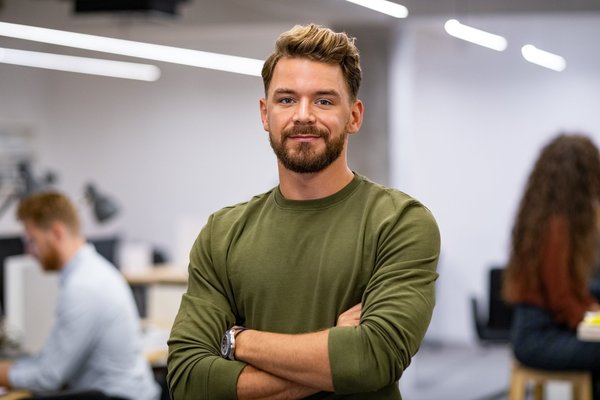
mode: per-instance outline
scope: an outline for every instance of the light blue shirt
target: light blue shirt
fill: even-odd
[[[111,396],[138,400],[155,399],[159,398],[159,388],[154,379],[151,369],[142,352],[141,331],[138,314],[131,291],[126,281],[116,268],[98,254],[92,245],[85,244],[60,272],[60,282],[55,321],[48,339],[40,353],[16,361],[8,373],[11,386],[30,390],[35,392],[60,390],[65,383],[70,390],[80,390],[98,389]]]

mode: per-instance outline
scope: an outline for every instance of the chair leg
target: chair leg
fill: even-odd
[[[533,388],[534,394],[534,399],[537,400],[544,400],[544,386],[542,382],[539,382],[535,381],[534,384]]]
[[[579,382],[573,384],[573,393],[574,399],[588,400],[592,400],[592,380],[590,374],[585,375]]]
[[[517,371],[513,370],[511,379],[510,394],[510,400],[525,400],[526,386],[526,382],[522,374]]]

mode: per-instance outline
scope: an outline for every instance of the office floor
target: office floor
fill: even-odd
[[[507,346],[499,345],[485,347],[479,346],[440,344],[426,342],[422,347],[400,381],[400,389],[404,400],[508,400],[507,391],[510,379],[511,351]],[[548,400],[570,400],[570,388],[567,384],[557,383],[548,384],[546,395]]]

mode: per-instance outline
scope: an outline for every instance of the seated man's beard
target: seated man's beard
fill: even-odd
[[[47,271],[56,271],[60,269],[62,265],[59,253],[56,248],[51,247],[39,260],[43,267]]]
[[[283,131],[280,143],[276,142],[271,133],[269,134],[270,144],[276,155],[285,168],[297,173],[312,173],[321,171],[338,159],[344,149],[347,133],[343,133],[337,138],[330,140],[330,134],[325,130],[321,130],[313,126],[294,126],[293,128]],[[320,137],[324,140],[326,147],[323,152],[316,152],[311,143],[305,142],[298,143],[296,147],[292,149],[287,149],[286,144],[290,136],[296,135],[308,135]]]

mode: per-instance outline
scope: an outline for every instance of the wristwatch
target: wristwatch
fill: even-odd
[[[226,331],[223,336],[221,343],[221,353],[224,358],[231,360],[235,360],[235,337],[239,332],[248,329],[240,326],[234,326]]]

